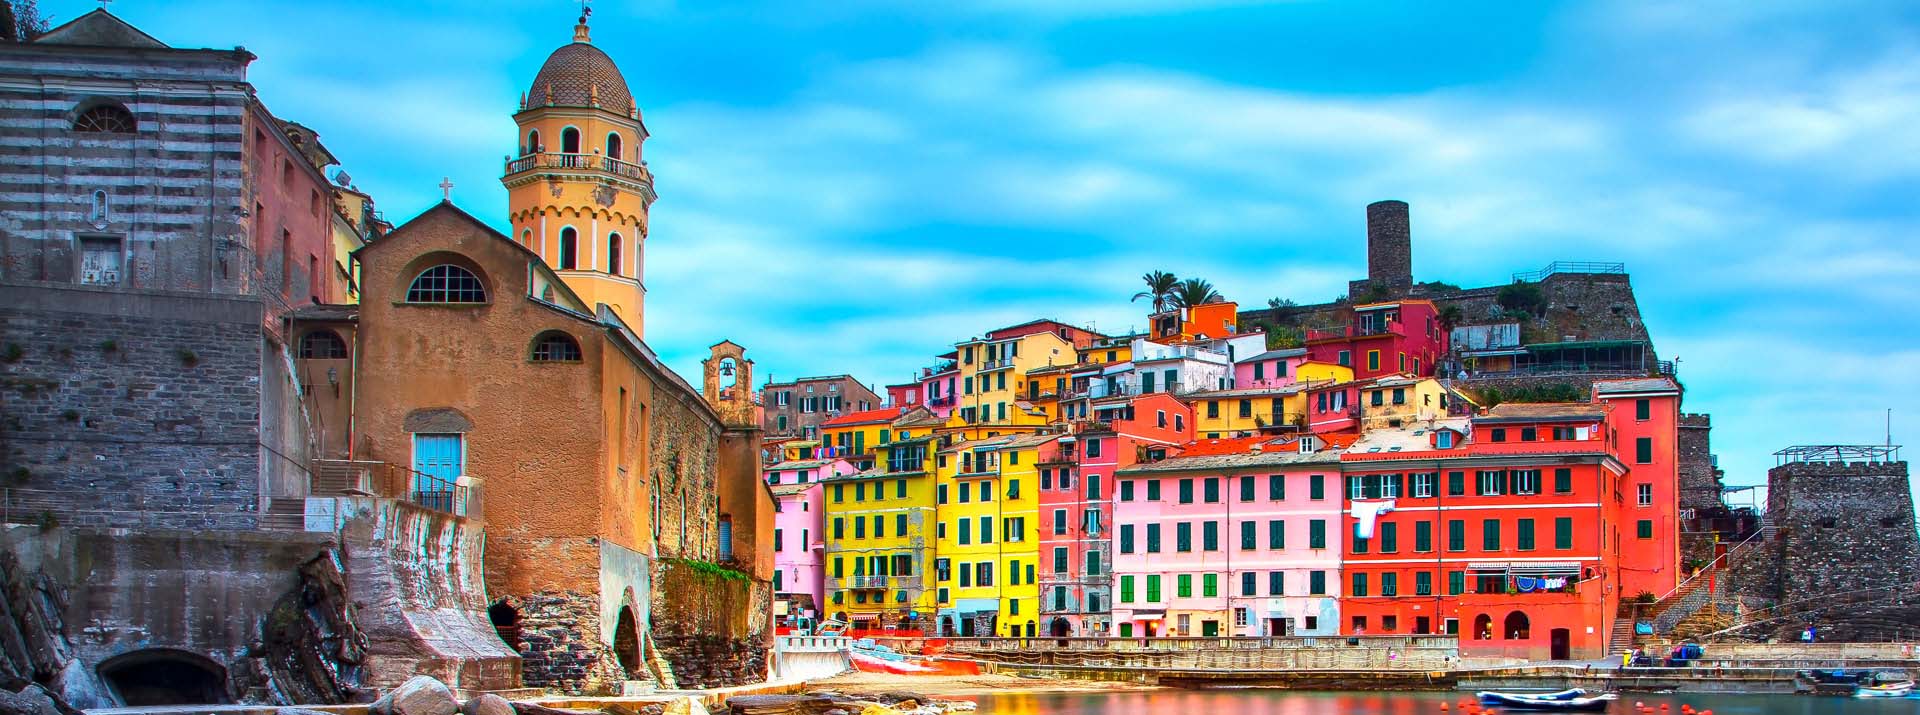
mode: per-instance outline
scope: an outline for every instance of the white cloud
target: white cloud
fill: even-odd
[[[1727,90],[1680,120],[1678,129],[1686,137],[1714,151],[1763,163],[1790,166],[1815,165],[1848,182],[1920,174],[1920,87],[1920,53],[1902,52],[1890,56],[1869,67],[1841,67],[1768,86],[1749,86]]]

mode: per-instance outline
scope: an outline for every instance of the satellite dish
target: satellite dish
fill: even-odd
[[[343,170],[336,172],[334,179],[336,184],[345,187],[350,185],[350,177],[346,171]]]

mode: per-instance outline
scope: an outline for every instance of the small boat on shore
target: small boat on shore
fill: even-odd
[[[1913,693],[1915,686],[1913,680],[1877,685],[1860,685],[1854,694],[1855,698],[1904,698]]]
[[[1610,693],[1593,694],[1583,689],[1576,688],[1550,693],[1506,693],[1491,691],[1483,691],[1476,694],[1482,705],[1512,711],[1557,712],[1604,712],[1612,701],[1617,700],[1617,695]]]

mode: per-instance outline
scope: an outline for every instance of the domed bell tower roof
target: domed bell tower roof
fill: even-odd
[[[524,100],[524,108],[547,106],[596,107],[633,118],[638,118],[638,110],[623,75],[608,55],[590,43],[586,14],[582,14],[574,29],[574,41],[555,50],[547,59],[537,74]]]

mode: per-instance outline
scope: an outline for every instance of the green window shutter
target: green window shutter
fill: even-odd
[[[1529,551],[1535,548],[1534,520],[1530,518],[1518,519],[1516,526],[1516,533],[1517,549],[1525,551]]]
[[[1368,582],[1367,573],[1352,573],[1352,578],[1350,595],[1354,597],[1364,597],[1368,596]]]
[[[1557,493],[1568,493],[1572,492],[1572,484],[1571,469],[1567,468],[1556,468],[1554,472],[1554,491]]]
[[[1448,595],[1461,595],[1464,591],[1464,572],[1458,571],[1453,571],[1448,573]]]
[[[1422,520],[1415,523],[1415,544],[1414,551],[1419,552],[1432,552],[1432,522]]]
[[[1635,442],[1635,453],[1636,463],[1645,464],[1653,462],[1653,450],[1652,439],[1649,437],[1638,437]]]
[[[1241,548],[1244,550],[1253,550],[1257,549],[1257,522],[1249,520],[1241,522]]]
[[[1326,575],[1325,571],[1317,570],[1309,572],[1309,595],[1326,595]]]
[[[1324,475],[1317,475],[1310,475],[1309,484],[1309,496],[1310,500],[1319,500],[1324,499]]]
[[[1285,548],[1285,533],[1284,520],[1274,520],[1268,522],[1269,528],[1269,549],[1280,550]]]
[[[1146,575],[1146,601],[1150,603],[1162,602],[1162,577],[1159,575]]]
[[[1448,551],[1464,551],[1466,547],[1465,524],[1464,520],[1449,520],[1448,525]]]
[[[1135,596],[1135,577],[1131,575],[1125,575],[1120,578],[1120,602],[1125,603],[1133,603]]]
[[[1181,574],[1176,577],[1177,588],[1176,595],[1183,598],[1192,596],[1192,574]]]
[[[1559,549],[1571,549],[1573,545],[1573,520],[1569,517],[1557,517],[1555,521],[1554,548]]]
[[[1203,597],[1218,597],[1218,574],[1214,573],[1205,573],[1202,579]]]
[[[1315,519],[1310,521],[1309,526],[1309,549],[1322,549],[1326,548],[1326,520]]]
[[[1397,524],[1389,522],[1380,524],[1380,538],[1381,542],[1380,553],[1393,553],[1397,552]]]
[[[1639,520],[1637,523],[1637,537],[1641,539],[1650,539],[1654,537],[1653,520]]]
[[[1483,524],[1483,550],[1491,552],[1500,550],[1501,532],[1500,521],[1496,519],[1484,519]]]

